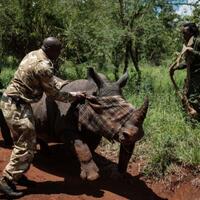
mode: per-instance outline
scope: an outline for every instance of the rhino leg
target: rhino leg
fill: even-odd
[[[121,144],[120,148],[119,161],[118,165],[118,169],[120,173],[125,173],[127,169],[128,163],[132,155],[135,144],[136,143],[129,145],[123,145]]]
[[[81,135],[81,139],[87,144],[91,151],[91,152],[95,152],[94,151],[100,143],[102,137],[101,135],[92,133],[84,132],[85,133]]]
[[[81,167],[81,171],[80,175],[82,179],[86,179],[92,181],[92,180],[96,180],[99,176],[99,170],[97,166],[93,160],[92,157],[92,155],[89,148],[87,144],[82,142],[81,140],[77,139],[74,142],[74,146],[76,154],[80,162]]]

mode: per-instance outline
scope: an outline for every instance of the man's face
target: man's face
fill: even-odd
[[[192,32],[191,34],[189,27],[183,27],[181,31],[183,35],[184,40],[187,42],[190,38],[192,36]]]
[[[60,54],[60,49],[51,49],[53,50],[49,51],[48,56],[52,61],[56,61]]]

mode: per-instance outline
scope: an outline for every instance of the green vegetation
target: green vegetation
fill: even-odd
[[[96,0],[75,0],[71,1],[63,0],[53,0],[50,4],[48,0],[0,0],[0,53],[1,57],[0,64],[1,72],[0,77],[3,87],[6,87],[13,75],[20,61],[25,55],[29,51],[39,48],[43,39],[49,36],[56,36],[63,42],[63,50],[57,64],[61,65],[59,73],[60,76],[71,80],[86,77],[86,66],[93,66],[99,71],[107,75],[109,79],[114,80],[122,74],[124,70],[128,69],[130,77],[127,85],[124,90],[124,94],[127,100],[137,107],[142,103],[145,96],[148,96],[150,100],[150,106],[147,117],[144,124],[145,130],[145,136],[137,145],[134,156],[136,159],[140,157],[148,162],[144,171],[148,174],[152,174],[159,176],[167,172],[171,165],[177,164],[191,165],[196,166],[200,165],[200,124],[196,122],[191,122],[183,113],[179,99],[176,96],[169,78],[168,71],[168,65],[174,58],[176,51],[180,51],[181,45],[181,40],[179,32],[180,25],[186,21],[199,22],[200,8],[198,3],[194,8],[193,15],[184,17],[177,15],[173,7],[164,0],[135,1],[131,0],[108,1]],[[183,85],[185,74],[184,72],[177,72],[176,79],[179,85]],[[137,82],[140,77],[142,82]]]
[[[130,90],[124,92],[133,105],[140,104],[143,100],[144,96],[148,96],[150,100],[150,105],[147,117],[145,121],[145,136],[136,149],[137,155],[144,157],[148,161],[148,165],[145,169],[147,173],[153,174],[157,176],[163,175],[171,164],[181,164],[197,166],[200,164],[200,131],[199,133],[200,124],[187,118],[182,109],[180,101],[176,96],[169,78],[168,70],[165,66],[157,68],[144,67],[142,73],[144,77],[139,95],[133,94]],[[176,79],[180,86],[184,79],[185,75],[183,72],[178,74]]]

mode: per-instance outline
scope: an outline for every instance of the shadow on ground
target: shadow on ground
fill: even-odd
[[[149,188],[147,186],[144,181],[140,180],[139,177],[135,177],[127,173],[127,178],[129,181],[109,176],[111,171],[105,169],[110,169],[109,166],[116,167],[116,163],[114,163],[97,154],[94,155],[95,160],[100,169],[101,173],[101,178],[95,181],[91,182],[81,180],[79,177],[80,170],[79,169],[79,164],[76,158],[71,155],[68,150],[65,149],[64,145],[54,145],[50,147],[50,155],[44,155],[39,152],[35,155],[34,166],[39,169],[48,173],[64,178],[64,181],[50,181],[38,182],[35,188],[29,189],[27,191],[28,194],[60,194],[60,193],[72,195],[80,195],[85,194],[96,198],[100,198],[104,196],[104,192],[108,191],[128,199],[135,200],[165,200],[159,197]]]

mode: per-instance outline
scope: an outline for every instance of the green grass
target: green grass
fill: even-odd
[[[8,85],[14,74],[15,70],[15,69],[10,68],[12,67],[6,67],[8,68],[4,67],[1,71],[0,76],[0,81],[2,85],[4,88]]]
[[[180,101],[176,96],[171,82],[169,77],[168,68],[164,66],[159,67],[141,66],[142,74],[142,79],[139,93],[136,92],[136,76],[135,72],[130,70],[128,83],[124,89],[124,95],[128,101],[132,103],[135,107],[139,107],[142,103],[145,96],[148,96],[150,103],[149,109],[144,123],[145,135],[142,140],[138,142],[133,155],[134,159],[140,158],[145,159],[147,164],[144,171],[147,175],[163,176],[173,164],[193,165],[195,167],[200,165],[200,124],[196,123],[192,123],[187,118],[182,110]],[[65,63],[60,69],[63,76],[73,80],[74,79],[86,77],[86,65],[81,65],[77,67],[79,74],[76,73],[75,66],[71,63]],[[6,68],[4,67],[0,75],[0,79],[2,80],[4,86],[6,86],[10,80],[14,72],[13,68]],[[185,75],[185,71],[178,71],[176,74],[176,80],[179,86],[183,85]],[[115,80],[112,72],[112,67],[109,67],[105,72],[108,77],[112,80]]]
[[[182,110],[180,101],[176,96],[168,74],[168,69],[164,67],[161,68],[145,67],[142,70],[142,83],[140,87],[140,94],[133,93],[135,92],[130,90],[128,86],[125,90],[125,94],[128,100],[134,104],[132,105],[139,105],[142,103],[144,96],[148,96],[150,101],[150,105],[147,116],[144,123],[145,133],[144,137],[137,146],[135,154],[138,156],[142,155],[147,160],[148,164],[145,169],[145,173],[159,176],[164,175],[170,165],[176,163],[187,165],[192,165],[196,166],[200,164],[200,124],[196,123],[191,123],[184,114]],[[182,86],[185,75],[184,71],[178,71],[176,74],[176,80],[180,87]],[[130,81],[127,85],[131,85]]]

